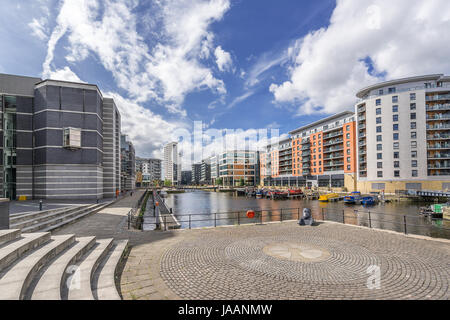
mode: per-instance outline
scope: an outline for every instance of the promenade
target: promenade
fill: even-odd
[[[124,299],[303,299],[450,299],[450,241],[427,239],[416,236],[407,236],[397,233],[326,222],[314,227],[299,227],[294,221],[272,224],[161,232],[142,232],[136,237],[121,278],[121,290]],[[369,279],[377,274],[378,267],[380,277],[378,283]]]

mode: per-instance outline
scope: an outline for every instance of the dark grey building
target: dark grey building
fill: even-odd
[[[197,164],[192,164],[192,178],[191,180],[193,185],[199,185],[201,180],[201,163]]]
[[[187,185],[191,184],[192,178],[192,171],[182,171],[181,176],[181,184],[183,185]]]
[[[122,189],[127,191],[136,189],[136,166],[135,150],[132,142],[128,141],[126,135],[121,135],[121,181]]]
[[[201,164],[201,172],[200,183],[203,184],[210,184],[211,180],[211,165],[209,160],[203,160]]]
[[[0,140],[0,172],[2,183],[1,196],[13,199],[22,196],[39,199],[98,199],[112,196],[115,189],[120,189],[120,183],[117,178],[118,151],[120,147],[117,137],[120,130],[120,115],[111,99],[105,99],[96,85],[63,81],[43,80],[36,78],[0,74],[0,113],[1,117]]]

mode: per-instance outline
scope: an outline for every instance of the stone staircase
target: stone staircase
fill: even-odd
[[[50,232],[24,233],[17,229],[10,230],[0,230],[0,300],[121,300],[115,284],[115,275],[117,267],[127,249],[128,240],[115,241],[111,239],[103,239],[99,240],[94,237],[84,237],[76,238],[72,235],[51,236]]]
[[[111,204],[111,202],[89,205],[74,206],[49,210],[10,214],[10,229],[19,229],[23,232],[50,232],[74,222],[91,214],[96,213],[105,207]]]

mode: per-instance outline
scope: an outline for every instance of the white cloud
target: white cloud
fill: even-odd
[[[450,29],[450,2],[446,0],[423,1],[419,0],[396,0],[393,4],[392,0],[339,0],[327,27],[311,32],[299,41],[299,50],[289,70],[291,79],[281,84],[273,84],[269,87],[277,102],[291,102],[301,104],[297,113],[312,113],[318,111],[332,113],[351,108],[356,100],[355,95],[358,89],[385,79],[390,79],[430,73],[450,73],[450,46],[446,45],[450,40],[450,33],[445,31]],[[364,61],[367,57],[371,59],[375,68],[375,73],[370,73]],[[383,72],[387,75],[383,79],[375,75]]]
[[[218,46],[215,50],[214,54],[215,54],[216,59],[216,63],[220,71],[231,71],[233,66],[233,62],[230,53],[227,52],[223,50],[221,46]]]
[[[249,90],[242,95],[237,97],[229,104],[227,108],[230,109],[242,102],[244,101],[254,94],[254,92],[253,90]]]
[[[138,102],[153,100],[166,106],[169,112],[187,115],[181,106],[187,94],[194,91],[209,89],[220,95],[225,94],[226,90],[223,81],[215,77],[210,69],[202,64],[201,60],[208,58],[211,50],[214,37],[209,30],[211,23],[221,19],[230,6],[229,0],[183,0],[160,0],[144,18],[146,26],[160,25],[160,29],[151,33],[152,39],[149,47],[137,30],[138,19],[133,10],[138,3],[124,0],[105,0],[101,7],[98,0],[65,0],[62,4],[57,20],[57,24],[49,40],[47,58],[43,65],[43,75],[51,72],[54,53],[58,41],[67,33],[70,53],[65,57],[69,63],[76,63],[85,59],[92,52],[99,58],[105,69],[111,72],[118,86],[127,91],[130,97]]]
[[[33,19],[28,25],[31,29],[32,30],[32,34],[37,37],[41,40],[47,40],[48,38],[46,27],[47,21],[48,20],[44,17],[43,17],[39,19],[33,18]]]
[[[54,71],[52,71],[48,74],[48,78],[54,80],[58,80],[74,82],[85,83],[85,82],[80,79],[70,68],[66,66],[62,69],[58,69]]]

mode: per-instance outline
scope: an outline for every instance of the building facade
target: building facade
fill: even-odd
[[[203,184],[210,184],[211,182],[211,159],[205,159],[207,160],[202,160],[201,167],[200,172],[201,170],[200,179],[200,183]]]
[[[144,158],[136,157],[136,171],[141,173],[142,180],[139,186],[147,186],[151,185],[156,181],[161,181],[161,174],[162,160],[158,159],[150,158]],[[136,182],[138,183],[138,179]]]
[[[188,170],[184,171],[182,171],[181,182],[182,185],[190,185],[192,181],[192,171]]]
[[[174,186],[181,182],[181,157],[178,151],[178,142],[172,142],[167,144],[164,148],[164,160],[165,180],[169,180]]]
[[[1,134],[0,145],[1,155],[0,172],[2,185],[1,196],[13,199],[21,198],[48,199],[98,199],[112,196],[115,190],[120,189],[120,183],[117,178],[118,150],[121,144],[117,140],[117,134],[120,130],[120,115],[111,99],[105,99],[96,85],[63,81],[43,80],[37,78],[0,74],[0,90]]]
[[[131,141],[127,139],[126,135],[121,135],[121,179],[121,183],[124,191],[130,191],[136,189],[136,170],[135,163],[136,165],[135,153],[135,149]]]
[[[217,179],[221,178],[223,186],[239,186],[244,185],[255,186],[258,181],[257,174],[259,171],[259,153],[255,151],[230,151],[226,152],[222,152],[215,156],[210,158],[211,164],[211,168],[219,168],[213,171],[211,176],[213,180],[212,183],[215,184]]]
[[[380,192],[393,193],[399,190],[448,190],[450,186],[450,77],[439,74],[407,78],[380,83],[360,90],[356,96],[361,100],[355,105],[358,122],[358,187],[361,192]]]
[[[199,185],[201,181],[201,163],[197,163],[199,164],[192,164],[192,175],[191,180],[192,184],[197,185]]]

